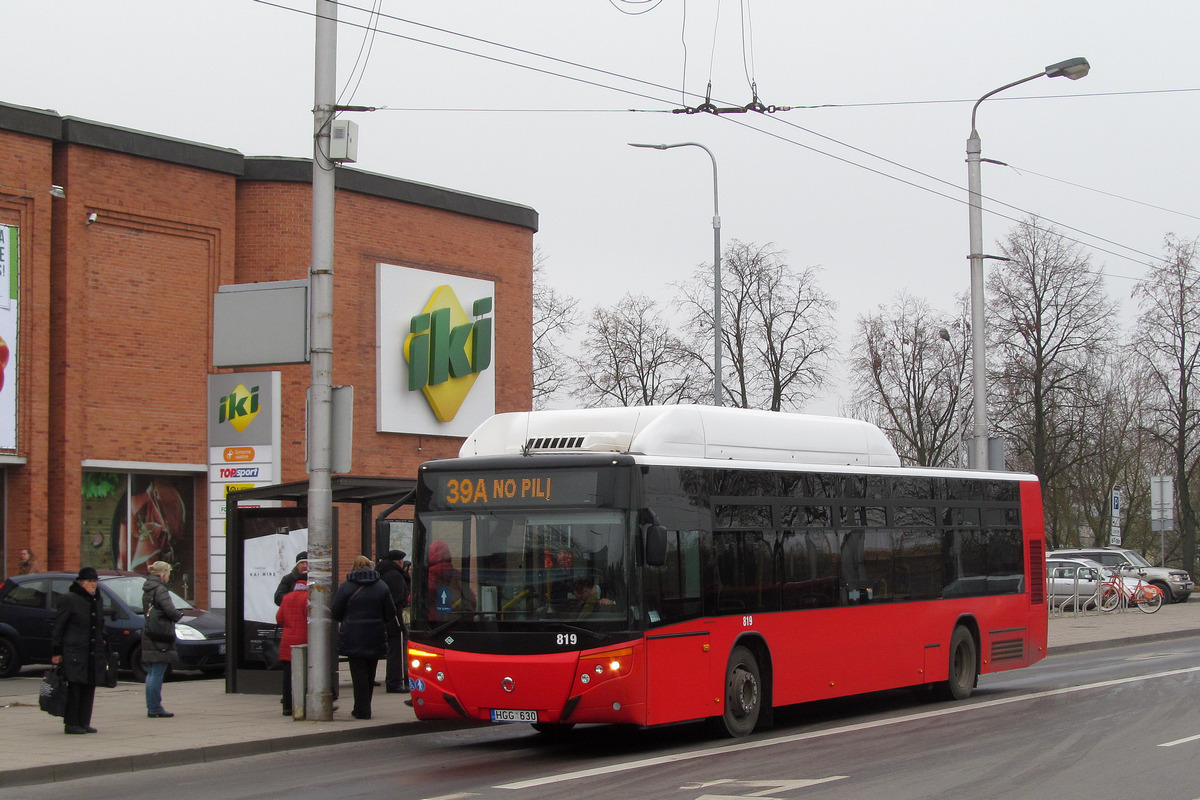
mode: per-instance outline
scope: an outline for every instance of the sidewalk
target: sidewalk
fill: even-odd
[[[183,678],[166,682],[163,689],[164,705],[178,716],[168,719],[147,719],[142,684],[122,682],[114,689],[98,689],[92,723],[100,732],[94,735],[65,737],[60,720],[41,713],[36,699],[43,668],[29,667],[19,677],[0,681],[0,789],[166,766],[198,763],[317,746],[415,734],[461,727],[461,723],[418,723],[411,708],[402,703],[409,695],[384,693],[382,685],[376,689],[371,721],[358,721],[349,716],[351,691],[348,673],[343,666],[339,707],[331,722],[297,722],[282,716],[278,696],[224,693],[224,680]],[[1069,614],[1050,618],[1048,654],[1053,655],[1123,644],[1200,635],[1200,598],[1185,604],[1165,606],[1152,616],[1134,610],[1111,614]]]

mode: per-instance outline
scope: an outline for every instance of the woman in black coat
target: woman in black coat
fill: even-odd
[[[104,683],[107,648],[104,632],[102,600],[98,590],[98,573],[93,567],[83,567],[59,603],[51,639],[52,664],[62,664],[68,687],[68,698],[64,721],[65,734],[97,733],[97,729],[90,726],[96,686]]]
[[[374,679],[379,660],[387,654],[387,626],[396,617],[396,607],[388,588],[365,556],[359,556],[355,560],[345,582],[340,585],[332,602],[331,611],[332,617],[341,623],[339,638],[339,654],[347,656],[353,685],[354,705],[351,715],[358,719],[370,719]]]

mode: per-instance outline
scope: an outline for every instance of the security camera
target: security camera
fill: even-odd
[[[87,215],[86,222],[87,225],[90,225],[95,222],[98,218],[98,214],[96,212],[92,212]]]

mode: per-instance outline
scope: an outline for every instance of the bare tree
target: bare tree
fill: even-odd
[[[676,403],[693,391],[695,378],[688,366],[689,356],[682,343],[663,320],[656,303],[646,296],[626,294],[613,308],[594,308],[582,346],[582,355],[576,362],[576,373],[571,394],[586,406],[631,406]]]
[[[578,324],[578,299],[558,292],[547,282],[544,269],[545,259],[540,250],[535,249],[533,263],[533,315],[532,326],[533,384],[532,399],[534,408],[545,408],[555,394],[563,388],[571,372],[572,360],[563,352],[564,345]]]
[[[991,272],[988,282],[990,351],[996,355],[995,394],[989,399],[996,412],[996,428],[1011,442],[1010,462],[1037,474],[1042,482],[1048,530],[1052,541],[1059,541],[1074,516],[1067,498],[1072,471],[1093,454],[1078,447],[1086,438],[1083,425],[1095,397],[1087,391],[1094,360],[1113,346],[1114,306],[1107,298],[1101,277],[1081,248],[1031,216],[1019,223],[1000,246],[1007,259]]]
[[[1151,433],[1171,451],[1178,511],[1177,519],[1182,547],[1182,565],[1194,574],[1196,567],[1197,512],[1190,492],[1200,464],[1200,296],[1200,268],[1196,263],[1198,240],[1186,241],[1169,235],[1165,243],[1166,257],[1163,263],[1152,267],[1147,277],[1133,291],[1140,308],[1135,344],[1150,377],[1154,394],[1148,406]]]
[[[765,408],[776,411],[801,406],[825,384],[830,359],[836,352],[832,314],[837,305],[817,285],[817,269],[811,267],[797,273],[787,263],[782,252],[769,245],[760,246],[733,240],[722,255],[722,317],[723,391],[726,404],[748,408]],[[698,370],[707,370],[711,387],[712,366],[709,357],[713,339],[713,273],[711,265],[700,265],[690,282],[677,287],[680,293],[675,302],[688,319],[686,327],[692,359]]]
[[[1144,543],[1148,526],[1139,523],[1140,518],[1149,516],[1149,477],[1156,450],[1141,427],[1142,409],[1146,393],[1144,377],[1135,366],[1136,361],[1126,350],[1116,349],[1095,360],[1089,368],[1089,376],[1079,391],[1087,394],[1087,402],[1079,404],[1084,414],[1079,430],[1082,437],[1074,444],[1078,453],[1077,464],[1056,500],[1062,505],[1053,512],[1061,519],[1075,521],[1051,532],[1050,547],[1109,543],[1113,520],[1110,496],[1114,486],[1123,486],[1121,505],[1127,521],[1122,531],[1123,544]],[[1082,531],[1090,531],[1090,541],[1082,537]]]
[[[859,317],[849,368],[854,395],[850,412],[874,423],[889,435],[904,463],[927,466],[952,466],[960,454],[969,424],[970,402],[968,374],[970,333],[963,307],[956,318],[933,311],[926,300],[901,292],[890,307],[880,306],[875,313]]]

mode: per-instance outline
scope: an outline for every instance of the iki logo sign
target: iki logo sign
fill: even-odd
[[[218,404],[217,415],[219,424],[229,422],[238,433],[242,433],[258,414],[259,410],[259,386],[248,389],[240,383],[230,394],[220,398]]]
[[[465,436],[495,411],[495,371],[493,367],[495,331],[493,282],[380,263],[377,268],[378,431]]]
[[[422,391],[438,420],[448,422],[454,419],[475,382],[478,375],[491,365],[492,320],[488,315],[492,310],[492,297],[474,299],[471,312],[478,319],[471,321],[451,287],[444,285],[437,288],[421,314],[411,317],[409,336],[405,340],[404,351],[409,367],[408,391]]]

